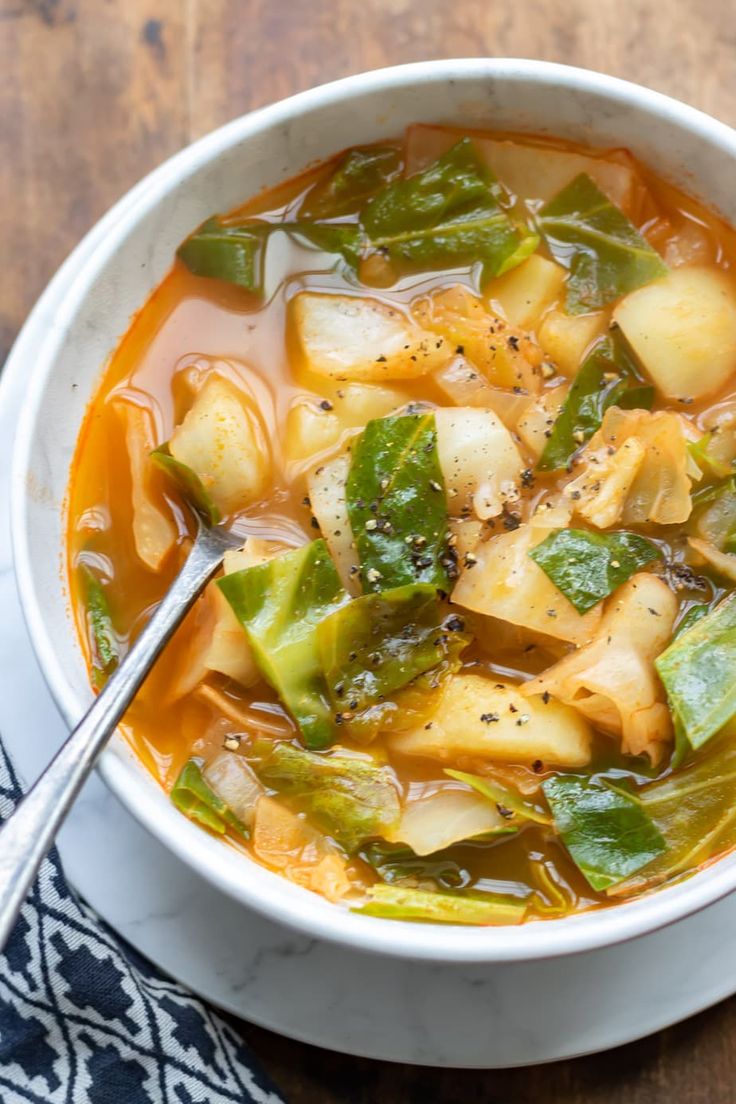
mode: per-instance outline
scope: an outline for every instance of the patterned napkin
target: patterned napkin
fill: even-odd
[[[180,986],[162,976],[97,917],[67,886],[56,851],[47,858],[0,962],[0,1104],[276,1104],[284,1104],[281,1097],[269,1083],[242,1042],[219,1017]],[[17,779],[0,742],[0,821],[8,817],[22,794]]]

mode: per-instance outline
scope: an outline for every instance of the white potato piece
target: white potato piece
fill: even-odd
[[[511,831],[508,821],[499,812],[496,804],[476,792],[447,785],[431,794],[408,801],[404,807],[399,824],[391,834],[391,842],[405,843],[416,855],[428,855],[465,840],[469,840],[490,832],[507,834]]]
[[[564,489],[564,493],[574,504],[575,511],[598,528],[606,528],[618,524],[678,524],[687,520],[692,510],[689,457],[683,419],[676,413],[667,411],[623,410],[613,406],[606,413],[602,424],[581,454],[582,470]]]
[[[519,198],[548,201],[582,172],[587,173],[615,204],[628,212],[636,201],[641,183],[631,158],[624,150],[602,151],[596,155],[554,148],[545,144],[514,140],[479,137],[473,139],[480,156],[504,185]],[[425,167],[456,143],[466,132],[456,128],[417,124],[408,129],[406,144],[407,173],[411,174]]]
[[[351,459],[346,455],[342,455],[310,472],[307,479],[308,493],[312,512],[317,521],[343,585],[352,596],[360,593],[359,561],[348,516],[346,498],[346,485]]]
[[[319,400],[300,399],[291,407],[287,416],[284,443],[285,459],[287,463],[298,463],[327,450],[337,443],[341,434],[341,424],[335,414],[321,406]]]
[[[401,754],[431,758],[446,762],[466,757],[532,765],[537,760],[548,766],[576,767],[586,765],[590,760],[591,732],[589,725],[575,710],[551,699],[545,701],[541,696],[523,697],[517,685],[466,672],[451,678],[430,723],[392,736],[388,739],[392,750]]]
[[[404,406],[410,401],[410,396],[396,388],[383,387],[376,384],[349,382],[337,387],[331,397],[334,414],[337,419],[341,429],[363,428],[369,421],[387,416]]]
[[[668,275],[629,294],[616,306],[613,316],[660,392],[667,398],[699,398],[722,388],[736,371],[736,282],[732,276],[715,268],[694,266],[686,266],[672,270]]]
[[[176,545],[178,531],[170,512],[155,493],[151,485],[155,467],[150,455],[156,446],[155,429],[150,410],[131,402],[120,399],[115,401],[115,407],[123,424],[130,468],[133,517],[133,535],[136,552],[140,560],[152,571],[158,572]]]
[[[560,413],[569,390],[568,383],[564,383],[543,392],[528,405],[518,422],[517,430],[519,436],[535,461],[541,456],[556,420]]]
[[[608,321],[606,312],[596,312],[579,315],[568,315],[564,311],[555,309],[548,312],[543,319],[537,333],[537,339],[542,349],[562,374],[570,378],[575,376],[588,350],[595,340],[606,332]]]
[[[568,642],[583,643],[594,635],[601,617],[600,603],[582,616],[528,554],[529,550],[544,539],[551,529],[524,524],[514,531],[498,535],[476,547],[475,561],[464,568],[452,594],[453,603]]]
[[[477,517],[483,520],[500,514],[506,502],[514,501],[518,496],[518,485],[523,464],[518,450],[509,431],[493,411],[472,407],[459,408],[440,408],[435,410],[438,456],[448,494],[448,505],[451,515],[460,516],[472,507]]]
[[[539,367],[542,360],[542,351],[528,334],[488,310],[483,300],[461,285],[455,285],[418,298],[412,304],[412,315],[424,329],[437,334],[445,339],[452,354],[464,356],[482,372],[489,383],[498,388],[521,389],[531,394],[536,394],[540,385]]]
[[[499,312],[512,324],[527,329],[534,329],[545,312],[563,297],[567,273],[563,267],[537,253],[509,272],[491,281],[485,294],[492,310]]]
[[[459,356],[432,375],[432,379],[445,398],[457,406],[468,406],[485,408],[495,412],[507,428],[514,429],[519,419],[532,401],[532,396],[527,393],[517,393],[512,390],[492,386],[481,372],[464,357]]]
[[[524,686],[522,693],[537,701],[536,695],[546,692],[575,708],[598,727],[620,738],[623,754],[647,755],[653,763],[658,762],[672,737],[672,724],[663,688],[656,674],[653,662],[670,641],[679,604],[677,599],[662,580],[648,573],[637,573],[607,600],[603,618],[594,639],[556,664]]]
[[[427,333],[397,307],[375,299],[304,291],[295,296],[291,306],[294,325],[307,368],[314,373],[338,379],[362,381],[404,379],[412,379],[433,371],[448,359],[452,351],[440,335]]]
[[[197,395],[191,408],[170,439],[169,445],[172,456],[195,472],[223,515],[234,513],[257,500],[265,492],[270,474],[271,464],[267,441],[259,420],[244,394],[230,380],[212,374]]]

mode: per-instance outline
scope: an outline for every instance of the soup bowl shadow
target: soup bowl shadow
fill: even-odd
[[[410,123],[435,123],[551,135],[600,147],[625,146],[664,177],[736,223],[736,132],[710,117],[653,91],[593,72],[529,60],[467,59],[424,62],[366,73],[310,90],[231,122],[177,154],[134,187],[96,226],[84,242],[95,244],[47,322],[47,332],[30,376],[14,448],[11,497],[11,522],[17,583],[33,646],[54,699],[70,726],[77,721],[93,697],[70,606],[65,545],[67,485],[77,437],[103,368],[132,317],[167,272],[177,245],[213,211],[231,209],[250,195],[290,177],[347,146],[397,135]],[[145,827],[197,873],[237,901],[305,934],[369,952],[439,962],[509,962],[569,955],[619,943],[653,931],[705,907],[736,889],[736,855],[727,856],[679,884],[609,909],[509,928],[470,928],[398,922],[350,913],[266,870],[184,819],[120,734],[114,737],[98,768],[108,787]]]

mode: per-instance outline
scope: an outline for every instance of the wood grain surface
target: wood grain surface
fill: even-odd
[[[736,126],[736,0],[545,0],[0,0],[0,363],[39,292],[60,262],[98,217],[141,176],[192,139],[250,109],[327,80],[374,67],[435,57],[488,55],[544,58],[606,71],[670,93]],[[736,1104],[736,999],[668,1031],[604,1055],[544,1067],[502,1072],[435,1071],[345,1058],[295,1043],[243,1024],[241,1029],[291,1104],[728,1104]]]

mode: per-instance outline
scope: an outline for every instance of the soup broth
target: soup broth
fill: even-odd
[[[416,126],[401,139],[348,151],[205,225],[190,238],[115,350],[85,419],[70,482],[68,546],[73,602],[93,681],[100,686],[153,612],[192,547],[195,507],[244,537],[157,663],[120,728],[182,812],[262,864],[343,906],[379,916],[459,923],[515,923],[606,906],[686,875],[736,844],[727,661],[736,641],[730,594],[736,582],[736,292],[733,229],[621,150],[592,150],[540,139]]]

